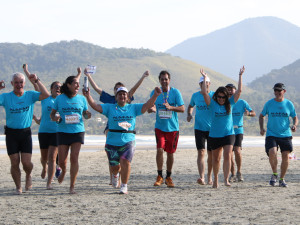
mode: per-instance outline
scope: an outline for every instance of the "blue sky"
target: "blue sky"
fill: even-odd
[[[300,0],[294,0],[108,0],[104,1],[100,0],[53,0],[49,1],[37,0],[12,0],[1,2],[0,25],[1,29],[0,42],[8,42],[12,43],[19,42],[27,44],[32,43],[42,45],[63,40],[80,40],[108,48],[120,47],[137,48],[147,48],[157,51],[164,51],[191,37],[200,36],[241,21],[248,18],[263,16],[272,16],[279,17],[300,27]]]

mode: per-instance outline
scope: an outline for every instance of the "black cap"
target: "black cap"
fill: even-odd
[[[282,83],[276,83],[273,88],[275,90],[279,90],[280,91],[285,90],[285,85]]]
[[[224,87],[229,88],[227,87],[232,88],[236,89],[235,85],[230,83],[231,84],[228,84]]]

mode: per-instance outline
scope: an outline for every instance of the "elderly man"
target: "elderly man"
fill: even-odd
[[[19,166],[21,161],[26,175],[25,191],[32,188],[31,172],[34,166],[31,161],[32,151],[31,125],[33,116],[33,109],[35,101],[40,101],[50,96],[45,87],[40,80],[35,74],[29,74],[28,77],[32,83],[36,84],[39,88],[40,92],[34,91],[24,91],[25,81],[25,76],[21,73],[15,73],[12,77],[11,85],[13,86],[13,91],[8,93],[4,93],[0,95],[0,105],[4,107],[6,112],[6,124],[5,128],[7,152],[11,162],[11,174],[16,186],[16,194],[22,194],[21,179],[21,172]],[[0,89],[3,89],[2,84]]]
[[[277,157],[278,146],[280,147],[282,159],[281,166],[281,172],[279,182],[279,187],[288,187],[284,179],[286,173],[288,168],[289,160],[289,153],[293,151],[292,139],[292,135],[291,131],[295,132],[298,124],[298,120],[293,103],[291,101],[284,98],[284,94],[286,93],[286,89],[284,83],[276,83],[273,88],[275,97],[267,102],[264,107],[259,117],[260,133],[262,136],[265,134],[264,123],[264,117],[268,115],[267,129],[265,143],[265,149],[267,154],[269,158],[269,162],[271,166],[273,173],[269,182],[270,186],[275,186],[278,178],[277,167],[278,162]],[[293,118],[293,123],[291,127],[289,117]]]

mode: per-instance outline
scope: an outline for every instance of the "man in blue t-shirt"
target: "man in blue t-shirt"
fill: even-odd
[[[234,130],[235,134],[235,142],[233,148],[234,153],[235,157],[235,161],[237,166],[237,172],[235,177],[235,165],[233,157],[233,153],[231,156],[231,175],[229,179],[231,183],[236,181],[240,182],[244,181],[243,177],[241,173],[242,157],[241,152],[242,148],[243,134],[244,133],[243,126],[243,120],[244,116],[255,117],[256,115],[255,111],[253,110],[252,109],[246,101],[242,99],[239,99],[234,106],[232,111],[233,123]],[[236,90],[236,86],[232,84],[228,84],[225,86],[227,90],[230,97],[235,94]]]
[[[167,167],[165,183],[168,187],[175,187],[171,177],[171,173],[173,165],[174,159],[173,155],[177,149],[177,145],[179,136],[179,126],[177,112],[183,113],[185,109],[183,100],[181,94],[178,89],[169,86],[170,82],[170,75],[168,71],[161,71],[159,75],[159,80],[161,87],[162,93],[160,94],[155,102],[155,105],[147,112],[156,112],[156,116],[155,131],[157,146],[157,153],[156,157],[157,169],[158,175],[154,186],[160,186],[163,182],[162,167],[163,169],[163,154],[165,150],[167,154],[166,168]],[[151,96],[155,93],[153,89],[150,95]]]
[[[34,74],[29,74],[28,77],[32,83],[39,87],[40,92],[34,91],[24,91],[25,81],[25,76],[21,73],[15,73],[12,77],[11,83],[13,87],[13,91],[8,93],[4,93],[0,95],[0,105],[5,108],[6,116],[6,124],[5,128],[7,152],[11,162],[11,174],[16,186],[16,194],[22,194],[21,179],[21,172],[19,166],[21,161],[26,175],[25,191],[31,189],[32,185],[31,173],[33,168],[33,165],[31,161],[32,149],[31,127],[33,115],[33,109],[35,101],[40,101],[49,97],[49,93],[38,77]],[[0,89],[5,88],[1,86]]]
[[[275,186],[278,178],[277,167],[278,162],[277,157],[278,146],[280,147],[282,159],[281,168],[281,172],[279,182],[279,187],[287,187],[284,177],[287,171],[289,162],[289,153],[293,151],[292,139],[292,135],[291,131],[296,132],[298,121],[294,106],[292,102],[284,98],[284,94],[286,93],[286,89],[284,83],[276,83],[273,88],[275,97],[267,102],[264,107],[259,117],[260,133],[262,136],[265,134],[264,123],[264,117],[268,114],[267,130],[266,134],[265,147],[266,152],[269,158],[269,162],[271,166],[273,173],[269,182],[270,186]],[[289,117],[293,118],[293,123],[291,127]]]
[[[209,132],[211,125],[211,111],[209,106],[205,102],[203,95],[200,91],[196,91],[192,96],[187,111],[187,120],[189,123],[192,119],[193,108],[196,106],[196,111],[194,129],[196,147],[198,151],[197,162],[198,170],[200,178],[196,182],[204,186],[205,182],[204,174],[205,170],[205,164],[204,160],[205,152],[205,141],[207,141],[207,167],[208,165],[207,180],[208,184],[212,184],[212,151],[209,140],[208,135],[209,137]],[[214,93],[215,92],[209,90],[210,80],[207,76],[206,87],[208,93],[211,99]],[[204,79],[202,75],[199,82],[200,89],[202,90],[202,86],[204,85]]]

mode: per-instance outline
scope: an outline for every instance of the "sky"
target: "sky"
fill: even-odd
[[[187,39],[204,35],[239,22],[245,19],[263,16],[273,16],[283,19],[300,27],[300,0],[294,0],[79,0],[12,0],[8,1],[1,1],[0,26],[0,43],[13,43],[20,42],[26,44],[34,43],[40,45],[61,41],[80,40],[107,48],[117,48],[122,47],[151,49],[159,52],[163,52]]]

